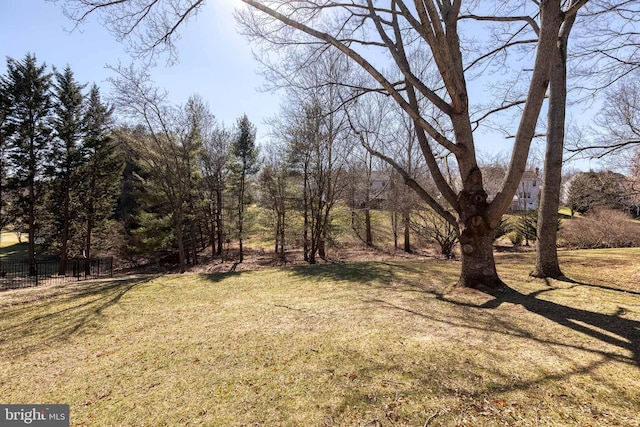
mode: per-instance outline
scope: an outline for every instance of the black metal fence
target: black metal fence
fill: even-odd
[[[79,258],[69,259],[61,270],[60,266],[61,262],[59,259],[38,259],[32,266],[27,259],[0,258],[0,289],[11,289],[37,286],[54,281],[76,281],[113,276],[113,258]]]

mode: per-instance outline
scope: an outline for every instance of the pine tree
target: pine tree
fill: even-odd
[[[50,160],[47,170],[47,175],[51,179],[50,183],[51,191],[47,211],[52,215],[52,233],[58,242],[60,255],[59,274],[64,276],[69,253],[69,243],[71,237],[72,222],[76,219],[79,206],[78,193],[79,185],[81,181],[80,168],[84,159],[84,151],[81,143],[84,132],[83,96],[82,91],[85,85],[80,85],[75,79],[71,69],[68,65],[62,72],[55,71],[54,94],[54,108],[55,116],[52,121],[55,132],[55,137],[52,141],[50,152]]]
[[[36,208],[40,200],[43,169],[45,165],[45,153],[52,136],[51,118],[52,100],[50,89],[51,85],[51,74],[46,72],[46,64],[38,65],[35,55],[27,54],[22,61],[7,58],[7,75],[1,81],[9,107],[6,121],[9,157],[12,171],[12,186],[16,191],[16,215],[26,219],[28,230],[28,259],[32,276],[36,273],[35,268]]]
[[[258,170],[258,150],[255,145],[256,133],[256,128],[249,120],[247,116],[243,115],[237,122],[237,135],[234,141],[233,149],[233,153],[236,159],[236,163],[234,169],[236,179],[237,201],[237,215],[238,227],[237,227],[239,246],[239,262],[243,262],[243,240],[244,218],[245,206],[247,202],[246,197],[246,190],[247,178],[255,174]]]
[[[84,253],[89,259],[92,255],[92,235],[102,222],[113,215],[118,194],[124,166],[123,152],[118,141],[109,130],[113,108],[104,104],[101,99],[99,88],[95,84],[91,87],[87,97],[86,108],[84,116],[85,132],[83,143],[83,150],[85,154],[85,161],[82,171],[83,179],[81,185],[82,205],[81,214],[84,224]]]
[[[7,137],[7,122],[9,111],[9,107],[5,89],[2,83],[2,78],[0,78],[0,233],[8,223],[8,217],[5,213],[4,206],[5,205],[4,194],[5,182],[7,170],[6,165],[5,156]]]

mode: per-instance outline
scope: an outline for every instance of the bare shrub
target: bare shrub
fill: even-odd
[[[640,246],[640,223],[631,220],[629,216],[619,211],[608,209],[603,209],[593,212],[585,216],[564,221],[562,229],[559,234],[559,238],[566,246],[585,249],[604,248],[636,247]]]

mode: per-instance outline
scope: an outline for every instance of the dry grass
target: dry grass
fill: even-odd
[[[26,255],[26,249],[27,243],[20,243],[17,235],[13,232],[2,232],[0,235],[0,257],[8,256],[14,257],[18,257]]]
[[[433,260],[404,260],[293,267],[223,274],[129,278],[36,291],[11,291],[0,294],[0,394],[6,403],[70,403],[72,426],[107,426],[258,425],[271,426],[426,426],[567,426],[638,426],[640,409],[640,281],[639,250],[563,252],[563,266],[573,281],[546,281],[530,278],[532,254],[498,254],[501,273],[512,289],[497,298],[473,291],[441,292],[456,279],[459,263]]]

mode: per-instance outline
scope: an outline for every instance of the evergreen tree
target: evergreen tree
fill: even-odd
[[[258,172],[258,150],[255,145],[256,133],[256,129],[245,114],[237,122],[237,135],[234,141],[233,150],[233,154],[236,159],[236,163],[233,169],[235,173],[235,180],[237,195],[237,229],[239,245],[239,262],[243,262],[243,240],[244,218],[245,206],[247,202],[246,191],[247,178]]]
[[[85,161],[82,171],[83,180],[81,184],[82,206],[80,211],[84,224],[84,244],[83,249],[86,257],[92,257],[92,235],[99,226],[114,213],[115,205],[120,189],[120,181],[124,167],[123,152],[118,141],[112,134],[109,129],[112,119],[113,108],[103,103],[101,99],[99,88],[94,84],[90,89],[87,99],[84,116],[85,132],[83,144],[83,150],[85,154]]]
[[[515,231],[525,239],[525,245],[529,246],[530,242],[535,242],[537,237],[537,228],[538,216],[537,211],[524,212],[524,214],[519,217],[515,225]]]
[[[9,157],[12,173],[12,185],[16,192],[16,215],[25,218],[28,229],[28,258],[31,268],[31,274],[35,274],[36,209],[41,198],[42,173],[45,165],[44,155],[52,136],[51,119],[52,99],[50,90],[51,84],[51,74],[46,72],[46,64],[38,65],[35,55],[27,54],[22,61],[7,58],[7,74],[1,81],[9,107],[6,121]]]
[[[83,97],[82,90],[85,86],[79,84],[75,79],[71,69],[68,65],[62,72],[55,71],[54,94],[54,108],[55,116],[52,121],[56,136],[52,141],[50,153],[50,160],[47,170],[47,174],[51,180],[50,185],[51,189],[47,211],[52,216],[52,235],[57,239],[60,257],[59,270],[60,275],[65,274],[69,251],[69,242],[71,238],[72,223],[77,217],[77,213],[80,206],[78,198],[79,183],[81,182],[80,167],[84,160],[84,151],[81,144],[84,131]]]
[[[199,247],[204,248],[199,230],[201,226],[198,220],[198,213],[205,204],[202,197],[198,193],[202,176],[199,169],[198,161],[201,157],[206,129],[212,120],[212,116],[204,100],[198,95],[192,95],[188,100],[184,108],[182,119],[185,130],[181,137],[182,155],[184,159],[185,171],[183,178],[188,192],[186,201],[187,209],[185,216],[185,229],[186,253],[187,263],[197,265],[197,255]]]
[[[5,213],[4,207],[5,203],[4,196],[5,181],[7,172],[6,168],[5,153],[7,137],[7,122],[9,106],[8,103],[5,89],[2,83],[2,79],[0,76],[0,233],[8,223],[8,217]]]

